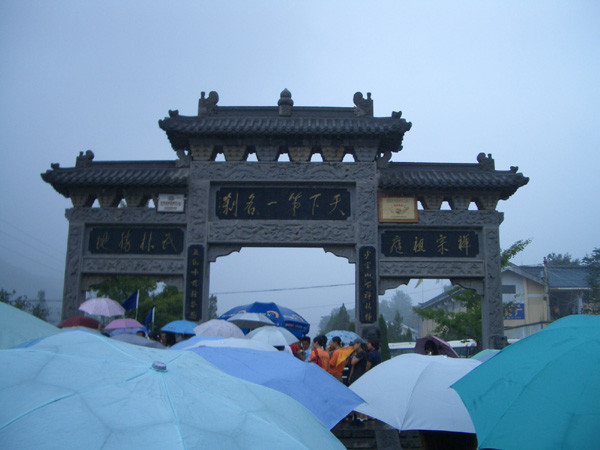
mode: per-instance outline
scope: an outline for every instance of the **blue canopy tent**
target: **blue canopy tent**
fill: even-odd
[[[299,338],[307,334],[310,328],[310,324],[301,316],[292,310],[286,307],[280,306],[273,302],[255,302],[250,304],[238,306],[231,309],[218,318],[226,320],[238,313],[243,312],[263,313],[278,326],[285,328]]]

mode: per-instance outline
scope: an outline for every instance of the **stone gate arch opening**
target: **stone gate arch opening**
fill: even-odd
[[[274,247],[244,247],[239,251],[219,258],[210,265],[210,277],[211,295],[216,295],[219,315],[235,306],[251,303],[255,301],[274,302],[287,307],[301,314],[311,324],[310,335],[314,337],[319,331],[319,323],[321,316],[330,314],[331,310],[344,304],[349,309],[354,309],[355,296],[354,265],[349,263],[345,258],[338,257],[319,248]]]
[[[374,117],[371,94],[354,93],[354,107],[297,107],[285,88],[275,106],[248,107],[220,106],[218,93],[201,94],[196,115],[184,116],[175,110],[159,122],[177,156],[172,161],[95,161],[93,151],[80,152],[74,167],[62,168],[56,163],[41,177],[74,204],[67,212],[69,231],[63,302],[63,317],[74,316],[83,299],[85,278],[99,274],[158,274],[183,280],[185,318],[193,321],[207,320],[210,263],[243,247],[317,247],[347,259],[354,264],[357,331],[377,321],[378,296],[412,278],[443,278],[477,291],[482,297],[483,346],[496,348],[503,345],[503,318],[500,273],[499,228],[504,215],[495,208],[529,181],[515,167],[497,171],[492,157],[481,152],[474,163],[441,163],[391,162],[393,154],[401,151],[404,134],[412,127],[397,111],[386,117]],[[124,197],[128,206],[117,207]],[[311,160],[317,153],[323,161]],[[444,201],[451,209],[440,209]],[[247,160],[252,153],[257,161]],[[100,208],[90,208],[97,201]]]

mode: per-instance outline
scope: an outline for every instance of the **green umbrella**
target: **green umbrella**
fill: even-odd
[[[458,393],[470,414],[475,428],[480,448],[523,449],[578,449],[597,448],[600,439],[600,316],[568,316],[555,322],[539,332],[512,344],[462,378],[452,386]]]
[[[59,333],[60,329],[26,312],[16,308],[3,302],[0,302],[0,348],[5,349],[14,347],[25,344],[44,337]]]

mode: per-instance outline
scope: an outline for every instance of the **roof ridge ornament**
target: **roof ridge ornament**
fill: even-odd
[[[88,149],[84,155],[83,151],[80,151],[79,154],[76,159],[76,167],[87,167],[91,166],[93,160],[95,155],[92,151]]]
[[[280,99],[278,100],[279,112],[279,116],[291,116],[292,109],[294,102],[292,99],[292,94],[286,87],[280,94]]]
[[[373,101],[371,98],[371,93],[367,91],[367,99],[364,98],[362,92],[355,92],[353,99],[355,105],[354,112],[355,116],[366,116],[373,117]]]
[[[203,115],[211,114],[215,112],[219,98],[217,91],[211,91],[207,97],[205,97],[205,93],[203,90],[201,93],[201,97],[198,104],[198,116]]]
[[[491,153],[487,153],[487,157],[484,152],[482,152],[478,154],[477,159],[480,168],[484,170],[488,170],[492,171],[495,170],[495,163]]]

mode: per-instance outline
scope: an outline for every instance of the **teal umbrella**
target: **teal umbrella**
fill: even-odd
[[[0,348],[5,349],[14,347],[25,344],[44,337],[59,333],[60,329],[28,313],[3,302],[0,302]]]
[[[4,368],[0,383],[0,448],[31,449],[39,448],[124,449],[292,449],[345,448],[302,404],[279,392],[230,376],[191,352],[170,351],[137,346],[114,340],[95,333],[79,331],[64,332],[44,339],[29,347],[0,351],[0,366]]]
[[[481,351],[472,356],[471,355],[471,359],[475,359],[484,362],[488,360],[493,357],[500,352],[500,350],[494,349],[485,349]]]
[[[466,407],[474,424],[480,448],[523,449],[580,449],[597,448],[600,441],[600,346],[600,316],[569,316],[556,321],[544,329],[507,347],[462,378],[452,386],[458,393]]]

